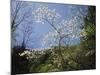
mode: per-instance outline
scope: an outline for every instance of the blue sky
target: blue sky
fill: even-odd
[[[80,8],[84,9],[84,13],[88,13],[87,12],[86,10],[87,6],[79,6],[75,5],[63,4],[47,3],[42,3],[28,2],[24,2],[25,6],[26,7],[22,7],[20,11],[20,15],[17,16],[22,16],[24,12],[26,12],[28,9],[28,14],[31,16],[28,18],[32,23],[29,24],[33,27],[32,31],[33,31],[31,38],[34,38],[31,40],[35,42],[32,42],[30,41],[27,46],[27,48],[33,48],[31,49],[36,48],[41,48],[42,47],[41,40],[45,35],[46,34],[51,30],[53,31],[52,27],[47,23],[43,24],[39,23],[36,23],[34,20],[34,15],[32,13],[35,9],[39,7],[40,4],[45,5],[47,5],[49,9],[55,9],[57,13],[59,13],[61,16],[60,21],[64,19],[70,19],[71,15],[74,15],[70,12],[72,12],[71,7],[70,9],[71,6],[79,8],[77,7],[82,7]],[[24,22],[20,24],[19,28],[20,30],[18,30],[15,32],[19,34],[20,35],[16,37],[19,44],[20,43],[22,42],[23,33],[20,31],[22,28],[23,30],[23,25],[26,25],[27,24],[26,21],[22,21]],[[73,44],[76,43],[80,42],[79,41],[79,39],[75,40],[73,40]]]

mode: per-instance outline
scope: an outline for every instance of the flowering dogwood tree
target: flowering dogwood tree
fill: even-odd
[[[33,10],[34,17],[36,22],[43,24],[46,22],[50,24],[48,25],[51,25],[54,30],[55,31],[49,31],[51,32],[47,33],[48,34],[44,36],[43,41],[43,45],[46,45],[44,46],[48,45],[50,47],[56,45],[58,45],[60,41],[61,44],[62,40],[63,40],[65,41],[70,39],[74,39],[78,38],[82,36],[81,33],[82,30],[80,28],[81,25],[85,23],[82,21],[84,20],[80,19],[80,15],[82,19],[82,14],[80,14],[77,10],[76,14],[75,12],[73,17],[72,15],[72,18],[68,20],[63,20],[60,22],[57,21],[61,18],[61,15],[58,13],[57,13],[55,9],[50,9],[46,6],[42,6],[38,8],[34,11]]]
[[[44,46],[52,47],[53,46],[58,46],[59,54],[59,55],[61,59],[61,61],[62,65],[64,61],[62,52],[61,47],[61,45],[63,45],[69,42],[66,42],[71,39],[78,39],[82,36],[83,36],[82,32],[84,32],[84,31],[80,29],[81,25],[84,25],[83,16],[85,16],[80,13],[78,12],[80,11],[74,12],[74,15],[72,16],[71,17],[69,20],[62,20],[61,22],[61,15],[58,13],[57,13],[55,9],[49,9],[49,8],[45,6],[42,6],[38,8],[33,12],[34,16],[36,22],[43,24],[46,22],[55,30],[51,31],[45,35],[42,41]],[[58,21],[60,18],[60,22]],[[84,36],[86,35],[85,33]]]

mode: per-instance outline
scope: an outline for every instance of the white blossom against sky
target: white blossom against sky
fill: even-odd
[[[79,5],[64,4],[48,3],[42,3],[30,2],[26,1],[28,2],[23,2],[26,6],[22,8],[20,12],[21,14],[28,10],[29,14],[30,14],[30,18],[27,19],[33,22],[31,24],[33,27],[33,33],[31,37],[35,40],[32,40],[35,42],[30,42],[27,46],[27,48],[42,48],[54,45],[58,44],[57,43],[57,39],[56,39],[58,36],[57,32],[53,29],[51,25],[46,21],[47,19],[50,23],[54,23],[53,24],[57,29],[58,30],[61,32],[61,36],[62,36],[69,33],[74,32],[76,33],[73,35],[71,35],[68,37],[73,38],[71,42],[72,44],[76,44],[79,43],[79,39],[80,35],[78,33],[81,31],[80,28],[81,25],[84,25],[83,17],[86,15],[87,11],[87,6]],[[20,36],[16,37],[20,44],[23,36],[23,34],[19,31],[21,30],[17,30],[17,33],[19,33],[19,35]],[[25,20],[19,27],[19,29],[23,29],[23,25],[27,24],[26,23]],[[45,45],[43,46],[44,41],[48,42],[48,45],[47,46]],[[64,41],[67,43],[67,37]],[[81,17],[76,17],[79,16]],[[20,14],[19,16],[21,16]],[[76,37],[77,35],[77,39]]]

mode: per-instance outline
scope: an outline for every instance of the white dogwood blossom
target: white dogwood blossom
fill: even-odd
[[[49,44],[50,47],[54,45],[58,45],[58,40],[59,36],[57,32],[55,30],[54,32],[50,32],[43,37],[42,41],[42,45],[48,47]]]
[[[61,39],[61,40],[64,40],[65,41],[69,40],[69,37],[70,39],[78,39],[80,37],[81,29],[80,28],[78,28],[78,23],[77,22],[78,20],[76,20],[76,17],[72,19],[69,20],[63,20],[61,23],[57,25],[56,29],[57,29],[57,31],[55,30],[46,34],[44,37],[42,41],[43,41],[43,44],[45,46],[47,45],[47,46],[53,46],[56,45],[57,46],[59,44],[59,40]],[[60,32],[59,34],[58,32]],[[57,32],[58,31],[58,32]]]
[[[45,20],[47,20],[51,22],[51,21],[55,21],[61,16],[57,13],[56,13],[55,9],[50,10],[52,9],[50,9],[46,6],[42,6],[33,11],[34,18],[36,22],[40,22],[40,23],[44,24]]]
[[[44,6],[37,8],[34,12],[33,10],[34,17],[36,22],[39,22],[43,24],[46,22],[49,23],[54,30],[53,30],[46,34],[45,35],[42,40],[43,47],[44,46],[46,47],[50,46],[48,47],[54,46],[58,46],[59,42],[60,39],[62,44],[63,40],[64,41],[66,42],[67,40],[72,39],[79,39],[82,35],[83,37],[82,32],[83,31],[79,28],[83,25],[84,25],[84,19],[83,21],[84,16],[85,15],[81,14],[80,9],[78,12],[78,9],[76,9],[73,7],[70,8],[73,10],[73,8],[75,9],[74,14],[69,18],[71,19],[63,20],[59,20],[62,22],[58,22],[57,20],[61,18],[59,17],[61,17],[59,13],[57,13],[55,9],[49,9],[48,7]],[[56,25],[55,23],[56,22]]]
[[[19,53],[20,56],[25,56],[27,60],[28,59],[32,59],[34,56],[34,54],[32,52],[28,51],[24,51],[23,53]]]

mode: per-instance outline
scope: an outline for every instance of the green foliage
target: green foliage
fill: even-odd
[[[96,35],[95,34],[95,25],[92,25],[91,23],[88,25],[87,26],[85,29],[86,33],[87,33],[87,37],[92,36]]]
[[[95,64],[96,60],[95,62],[96,58],[95,60],[96,57],[95,54],[96,56],[95,52],[96,54],[95,47],[96,41],[95,37],[96,31],[96,26],[95,21],[96,17],[95,13],[96,15],[95,11],[95,7],[91,7],[93,6],[89,7],[88,8],[88,13],[85,19],[84,18],[85,24],[83,28],[85,30],[86,34],[86,36],[81,38],[81,44],[80,42],[81,50],[78,55],[78,59],[81,59],[77,61],[81,64],[82,69],[95,69],[96,65],[95,67],[96,62]]]

